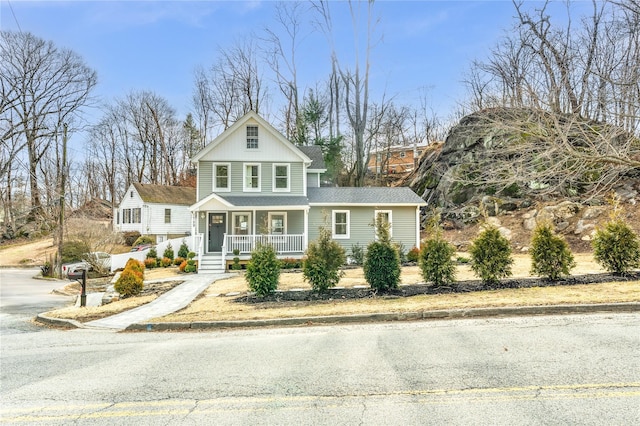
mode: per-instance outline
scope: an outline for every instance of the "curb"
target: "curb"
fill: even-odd
[[[640,302],[625,302],[627,303],[572,305],[529,306],[517,307],[485,308],[442,310],[393,313],[381,313],[350,315],[282,318],[261,320],[216,321],[208,322],[190,322],[142,323],[132,324],[124,329],[124,331],[161,331],[204,330],[233,328],[246,328],[332,324],[345,324],[402,321],[437,320],[450,319],[522,316],[568,314],[612,312],[640,312]]]
[[[38,314],[35,319],[37,321],[43,324],[59,327],[72,329],[75,328],[87,328],[81,322],[74,320],[49,317],[44,314]]]

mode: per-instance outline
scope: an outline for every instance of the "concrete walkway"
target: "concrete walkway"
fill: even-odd
[[[192,301],[210,285],[215,281],[229,276],[229,274],[195,274],[191,275],[185,275],[181,278],[184,282],[151,302],[128,311],[108,317],[84,323],[86,327],[122,330],[133,324],[144,322],[150,319],[167,315],[185,307]]]

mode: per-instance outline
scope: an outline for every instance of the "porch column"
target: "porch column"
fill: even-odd
[[[415,243],[416,248],[420,249],[421,247],[420,232],[420,206],[416,206],[415,229],[416,227],[416,245]]]
[[[308,247],[309,232],[308,227],[308,222],[309,208],[304,209],[304,215],[303,223],[304,221],[303,230],[303,251],[306,251]]]

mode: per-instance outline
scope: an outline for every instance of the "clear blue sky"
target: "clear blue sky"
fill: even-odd
[[[123,96],[132,90],[150,90],[168,99],[182,119],[191,109],[190,101],[193,85],[193,70],[197,65],[208,66],[214,63],[218,46],[229,47],[237,38],[260,32],[265,25],[274,28],[274,2],[268,1],[55,1],[0,0],[0,26],[1,30],[26,31],[79,53],[88,65],[97,71],[99,80],[96,95],[106,101]],[[476,58],[483,58],[504,32],[512,26],[514,11],[511,1],[377,1],[374,7],[380,20],[376,34],[382,40],[373,48],[371,74],[372,100],[379,99],[384,91],[389,96],[395,96],[398,103],[416,103],[421,88],[429,88],[432,106],[444,116],[452,112],[456,101],[463,99],[464,91],[460,82],[471,61]],[[301,84],[306,88],[327,78],[330,68],[330,49],[323,34],[311,31],[300,44]],[[337,48],[343,61],[352,50],[350,17],[344,3],[339,5],[334,14]],[[277,99],[279,95],[274,83],[268,82],[272,98]],[[531,7],[540,3],[528,2]]]

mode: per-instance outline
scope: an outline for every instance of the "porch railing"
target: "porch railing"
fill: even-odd
[[[231,255],[237,249],[242,254],[246,254],[251,253],[258,243],[272,245],[278,254],[295,253],[300,253],[304,251],[303,243],[304,239],[302,234],[286,234],[282,235],[225,235],[224,252]]]

